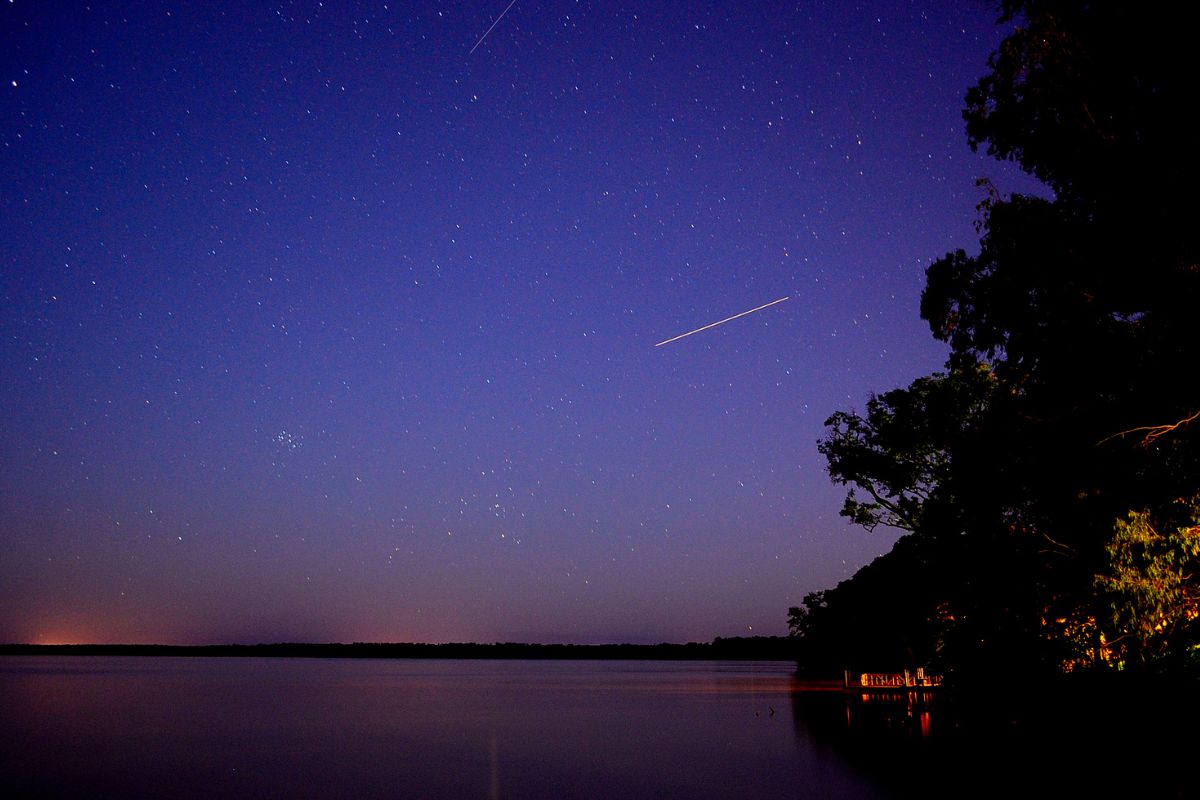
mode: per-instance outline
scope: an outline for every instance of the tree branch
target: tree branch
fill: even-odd
[[[907,530],[911,532],[915,532],[915,521],[902,511],[901,507],[898,503],[890,501],[882,496],[868,483],[859,485],[865,489],[879,505],[890,512],[893,516],[894,521],[890,523],[884,523],[900,529]]]
[[[1152,444],[1160,438],[1200,418],[1200,410],[1189,416],[1170,424],[1143,426],[1119,432],[1099,441],[1097,445],[1103,444],[1113,439],[1135,433],[1146,432],[1139,445],[1146,447]]]

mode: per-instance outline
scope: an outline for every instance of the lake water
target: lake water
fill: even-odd
[[[0,669],[0,781],[19,797],[208,798],[224,797],[359,798],[865,798],[888,796],[801,719],[790,663],[607,661],[395,660],[85,657],[2,657]]]

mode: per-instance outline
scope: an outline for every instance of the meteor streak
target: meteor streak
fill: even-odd
[[[516,0],[512,0],[504,10],[496,19],[484,34],[479,39],[469,52],[469,55],[474,53],[474,52],[495,27],[498,23],[508,12],[515,4]]]
[[[759,311],[789,299],[790,296],[786,296],[765,304],[726,318],[657,343],[654,347],[659,347],[697,333],[725,323],[746,315]]]

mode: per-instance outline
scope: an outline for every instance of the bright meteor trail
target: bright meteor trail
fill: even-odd
[[[789,299],[790,296],[785,296],[762,305],[734,315],[718,321],[665,340],[656,344],[655,347],[659,347],[697,333],[725,323],[746,315],[756,312],[782,302]]]
[[[469,55],[473,53],[486,38],[501,20],[515,4],[516,0],[512,0],[509,4],[470,50]]]

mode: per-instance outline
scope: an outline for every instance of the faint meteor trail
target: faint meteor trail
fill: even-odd
[[[785,296],[762,305],[715,322],[668,339],[654,345],[656,348],[662,346],[694,334],[714,327],[744,316],[761,310],[782,302],[789,299],[790,296]]]
[[[474,52],[495,27],[498,23],[508,12],[516,2],[516,0],[512,0],[509,4],[476,43],[469,52],[469,55],[474,53]]]

